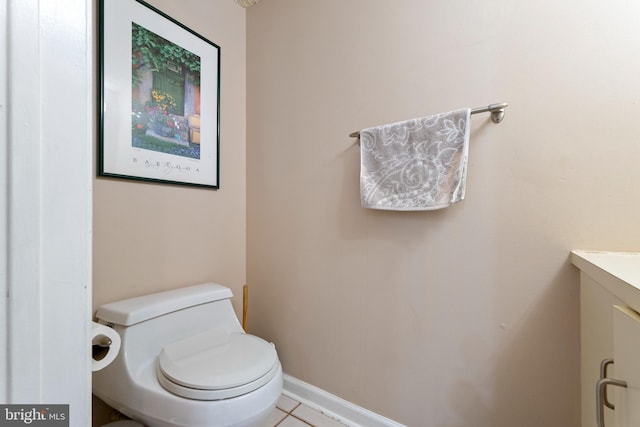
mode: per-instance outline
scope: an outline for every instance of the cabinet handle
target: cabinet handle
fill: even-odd
[[[597,382],[596,389],[596,395],[597,427],[605,427],[604,418],[604,394],[605,394],[607,385],[613,385],[626,388],[628,384],[624,381],[615,379],[607,378],[602,378]]]
[[[614,358],[607,358],[602,360],[600,367],[600,379],[607,378],[607,370],[608,366],[614,363]],[[605,406],[612,410],[616,410],[614,404],[610,403],[608,399],[607,388],[606,390],[606,386],[603,393],[603,401]]]

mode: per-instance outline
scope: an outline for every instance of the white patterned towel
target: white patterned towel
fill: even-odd
[[[366,208],[393,210],[430,210],[444,208],[464,199],[470,124],[470,108],[425,117],[366,129],[360,131],[361,149],[361,196],[362,206]]]

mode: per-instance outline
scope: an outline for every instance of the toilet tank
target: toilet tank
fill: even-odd
[[[213,329],[231,333],[243,332],[231,304],[232,293],[230,289],[214,283],[205,283],[128,299],[103,305],[97,311],[96,316],[99,323],[112,327],[120,334],[122,342],[121,352],[129,369],[136,369],[137,365],[155,359],[165,344],[177,341]]]
[[[129,326],[183,309],[187,309],[201,304],[229,299],[233,296],[230,289],[214,283],[204,283],[132,298],[104,305],[99,308],[96,314],[97,318],[105,323],[110,323],[116,325]]]

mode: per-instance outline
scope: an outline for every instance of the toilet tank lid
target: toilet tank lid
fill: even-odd
[[[156,317],[186,308],[214,301],[231,298],[233,294],[229,288],[213,283],[205,283],[127,299],[103,305],[97,310],[96,317],[104,323],[111,323],[119,325],[128,326]]]

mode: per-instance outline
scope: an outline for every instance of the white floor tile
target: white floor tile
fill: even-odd
[[[299,404],[296,400],[292,399],[287,396],[281,394],[280,398],[277,403],[276,406],[281,409],[285,412],[289,413],[295,409]]]
[[[297,418],[290,416],[289,416],[283,420],[277,427],[309,427],[309,424],[306,423],[297,419]]]
[[[271,427],[275,426],[281,421],[288,415],[287,413],[277,408],[270,414],[270,416],[265,425]]]
[[[327,416],[304,405],[299,405],[292,413],[292,414],[306,422],[316,427],[344,427],[344,425],[333,419]]]

